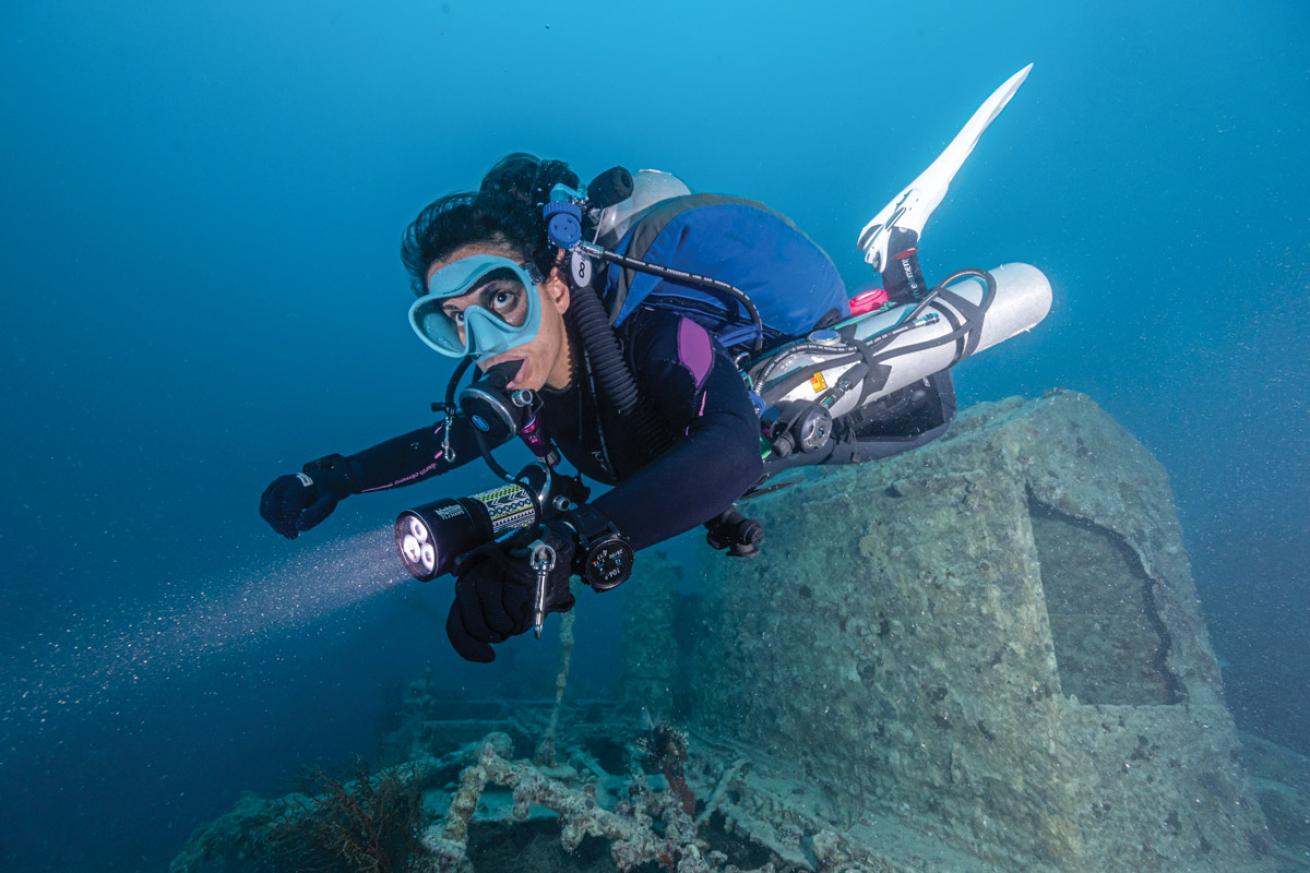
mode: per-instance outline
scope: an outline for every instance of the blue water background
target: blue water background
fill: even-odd
[[[403,316],[410,297],[395,254],[402,227],[432,197],[474,184],[493,159],[518,148],[569,160],[585,176],[614,164],[675,170],[695,188],[756,197],[787,213],[829,250],[852,285],[870,278],[852,243],[863,221],[925,166],[990,90],[1030,60],[1034,74],[984,139],[928,228],[922,251],[928,274],[1019,259],[1040,265],[1055,284],[1056,306],[1041,328],[961,366],[958,381],[964,403],[1066,387],[1090,393],[1168,466],[1215,642],[1228,664],[1229,695],[1243,725],[1308,751],[1310,565],[1310,313],[1310,61],[1310,12],[1304,3],[711,3],[239,2],[8,2],[0,11],[0,275],[4,290],[0,431],[0,866],[9,871],[160,869],[196,823],[229,807],[241,788],[280,792],[304,764],[340,765],[371,750],[404,681],[427,666],[459,697],[546,693],[554,648],[522,639],[492,668],[460,664],[441,633],[449,589],[399,582],[382,530],[398,507],[485,484],[481,468],[397,494],[350,500],[324,528],[290,545],[262,526],[255,503],[268,479],[330,451],[349,452],[425,423],[447,366],[412,338]],[[576,694],[603,694],[613,677],[621,594],[582,602]]]

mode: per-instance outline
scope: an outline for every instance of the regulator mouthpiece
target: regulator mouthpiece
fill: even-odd
[[[524,363],[520,360],[511,360],[493,367],[461,392],[459,399],[460,410],[472,426],[485,435],[490,444],[498,445],[513,436],[526,422],[528,415],[526,411],[533,403],[533,394],[525,390],[512,390],[507,387]]]

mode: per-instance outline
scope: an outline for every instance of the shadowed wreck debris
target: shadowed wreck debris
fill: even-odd
[[[1165,474],[1150,454],[1085,396],[1054,391],[1040,399],[980,405],[961,415],[948,436],[927,448],[877,464],[801,472],[789,486],[743,504],[770,532],[761,557],[735,562],[704,550],[694,570],[648,554],[628,587],[622,687],[614,702],[570,701],[556,714],[550,701],[460,705],[412,686],[401,729],[387,743],[395,763],[421,782],[425,827],[413,870],[870,871],[885,873],[1022,870],[1055,873],[1126,871],[1270,871],[1299,869],[1306,784],[1277,782],[1278,747],[1260,744],[1253,791],[1201,615]],[[247,799],[238,809],[197,832],[172,869],[204,871],[237,855],[257,869],[260,831],[295,804]],[[551,724],[554,755],[530,759]]]

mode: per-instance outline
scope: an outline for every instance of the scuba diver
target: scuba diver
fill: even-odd
[[[466,660],[491,662],[495,644],[540,625],[545,614],[572,608],[571,576],[604,591],[629,577],[635,552],[703,524],[712,547],[745,557],[757,551],[763,530],[736,510],[738,500],[790,466],[856,462],[890,456],[943,434],[956,408],[949,368],[955,362],[1041,320],[1040,291],[1028,273],[1014,274],[1006,284],[1025,287],[1023,312],[995,318],[999,272],[962,271],[934,288],[924,281],[917,254],[919,233],[973,144],[1028,72],[1026,67],[974,115],[972,141],[932,178],[926,172],[865,228],[859,243],[883,279],[883,289],[851,298],[828,255],[783,216],[759,203],[722,195],[694,194],[669,174],[613,168],[584,187],[566,163],[511,153],[485,174],[478,191],[448,195],[425,207],[405,231],[400,253],[417,299],[410,309],[411,326],[428,347],[459,362],[447,388],[442,420],[351,455],[330,454],[272,482],[261,497],[261,516],[289,540],[321,523],[345,497],[415,484],[482,457],[507,484],[471,499],[445,500],[401,516],[397,538],[412,573],[426,580],[450,569],[458,577],[446,627],[451,644]],[[509,476],[490,454],[517,434],[539,460],[536,474]],[[468,548],[432,548],[432,528],[444,524],[464,525]],[[591,501],[584,477],[613,487]],[[456,398],[458,382],[475,363],[477,376]],[[578,471],[570,477],[556,469],[561,455]],[[946,287],[964,279],[977,293]]]

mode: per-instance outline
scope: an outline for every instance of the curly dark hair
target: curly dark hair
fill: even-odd
[[[495,191],[514,197],[530,207],[538,208],[548,200],[551,191],[556,184],[561,183],[576,189],[580,178],[561,160],[544,160],[525,152],[516,152],[503,157],[484,175],[480,187],[483,192]]]
[[[401,259],[411,279],[411,288],[420,297],[427,292],[427,272],[432,262],[446,257],[463,246],[481,243],[509,248],[519,259],[530,260],[547,274],[553,261],[553,253],[549,251],[540,218],[515,199],[499,193],[478,192],[447,195],[426,206],[406,229],[401,244]]]
[[[447,195],[426,206],[406,229],[401,243],[401,259],[411,279],[411,287],[417,296],[427,292],[427,272],[432,262],[445,257],[462,247],[479,243],[507,247],[523,260],[531,260],[546,276],[554,264],[555,252],[547,240],[540,209],[554,185],[561,182],[572,187],[578,186],[578,178],[563,161],[544,161],[521,151],[502,158],[484,175],[479,192],[464,192]]]

